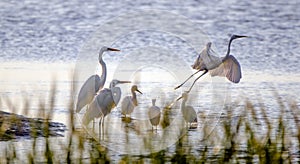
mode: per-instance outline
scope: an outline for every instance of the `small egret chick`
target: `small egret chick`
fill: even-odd
[[[177,101],[181,99],[183,99],[181,105],[181,111],[183,115],[185,122],[189,125],[191,125],[193,123],[197,123],[197,116],[196,112],[192,106],[187,106],[186,103],[188,99],[188,93],[187,91],[181,94],[183,95],[177,99]]]
[[[153,131],[153,126],[155,126],[157,131],[157,126],[159,124],[160,120],[161,113],[160,108],[155,105],[156,99],[152,99],[152,105],[149,109],[148,113],[149,119],[152,125],[152,129]]]
[[[124,97],[123,101],[122,99],[121,108],[121,113],[126,116],[128,114],[130,115],[133,111],[136,106],[138,106],[137,95],[136,97],[136,92],[139,92],[141,94],[143,93],[137,89],[139,88],[135,85],[134,84],[131,88],[131,90],[132,96],[128,96]]]

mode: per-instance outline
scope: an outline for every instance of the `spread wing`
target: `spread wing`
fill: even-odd
[[[239,83],[239,82],[242,77],[240,64],[239,63],[235,57],[231,55],[229,55],[229,57],[221,64],[216,68],[212,70],[209,71],[212,77],[213,76],[223,76],[227,77],[227,79],[234,83]]]
[[[210,70],[215,68],[220,65],[221,61],[222,62],[221,58],[209,53],[207,54],[209,55],[204,58],[204,62],[206,66],[206,69]]]
[[[220,57],[218,57],[216,53],[210,48],[212,47],[206,47],[201,51],[193,65],[192,64],[193,69],[202,70],[206,69],[209,70],[216,68],[222,61]]]

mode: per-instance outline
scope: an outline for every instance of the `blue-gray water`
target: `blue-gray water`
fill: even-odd
[[[251,1],[189,1],[185,2],[179,1],[165,1],[143,2],[119,1],[108,2],[106,1],[97,1],[87,2],[79,0],[70,2],[56,0],[49,2],[43,2],[32,0],[27,1],[1,1],[0,16],[1,14],[0,25],[0,61],[13,61],[17,60],[26,61],[40,61],[53,62],[60,61],[64,62],[75,61],[79,50],[85,42],[99,27],[102,23],[119,15],[130,11],[148,9],[154,9],[165,10],[182,15],[197,23],[202,30],[207,33],[213,42],[221,52],[225,53],[228,39],[228,34],[241,34],[251,36],[252,38],[242,42],[243,52],[238,57],[244,68],[274,72],[298,72],[298,63],[300,56],[300,11],[299,13],[300,4],[297,0],[283,1],[261,1],[257,0]],[[239,50],[238,44],[233,48],[233,52]]]
[[[236,100],[242,95],[249,98],[255,105],[259,106],[259,97],[266,105],[270,118],[275,118],[279,108],[273,93],[274,89],[279,92],[280,97],[300,101],[298,94],[300,87],[299,71],[300,51],[300,4],[297,0],[283,1],[245,1],[234,0],[228,1],[156,1],[152,2],[112,1],[98,1],[88,2],[81,0],[68,2],[59,0],[49,2],[43,1],[0,1],[0,52],[1,96],[10,98],[22,102],[22,96],[29,96],[34,101],[32,111],[38,109],[38,101],[44,96],[46,100],[54,72],[58,74],[58,83],[57,102],[55,106],[56,119],[66,123],[67,104],[70,99],[69,91],[70,87],[70,69],[77,61],[79,52],[84,45],[105,22],[125,13],[137,10],[155,9],[168,11],[185,17],[195,23],[202,31],[206,33],[216,48],[219,54],[225,54],[229,37],[229,34],[238,34],[251,36],[233,43],[232,52],[242,65],[243,77],[240,83],[236,85],[228,82],[226,84],[231,95],[232,101]],[[183,54],[190,49],[184,49],[184,43],[174,38],[169,38],[158,32],[148,33],[136,32],[119,39],[115,44],[124,49],[121,53],[125,54],[126,50],[138,45],[149,44],[153,46],[163,45],[167,42],[173,46],[172,52],[178,52],[178,56],[184,56],[185,64],[192,64],[196,54],[188,56]],[[210,109],[212,92],[211,83],[207,83],[208,76],[204,82],[199,82],[197,86],[201,91],[193,104],[197,112],[202,112]],[[140,97],[140,111],[133,114],[134,118],[140,115],[145,118],[146,109],[150,102],[152,90],[150,79],[141,77],[139,85],[144,91],[144,97]],[[179,95],[180,91],[173,92],[173,88],[178,82],[160,85],[156,82],[166,81],[155,75],[159,80],[154,82],[156,86],[170,89],[164,92],[173,98]],[[105,57],[109,68],[109,72],[113,72],[120,59],[110,56]],[[190,132],[189,136],[196,141],[200,135],[200,124],[198,130]],[[113,111],[110,117],[113,121],[120,121],[118,111]],[[3,102],[0,110],[9,110]],[[160,76],[165,77],[171,75],[165,72]],[[113,75],[108,74],[108,83]],[[115,30],[122,30],[122,26]],[[80,79],[81,83],[86,79]],[[69,66],[64,66],[65,62]]]

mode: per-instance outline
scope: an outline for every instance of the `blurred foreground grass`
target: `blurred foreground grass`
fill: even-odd
[[[225,163],[223,162],[235,163],[296,163],[300,161],[300,131],[299,108],[297,102],[289,100],[284,100],[275,92],[274,97],[278,103],[280,113],[277,118],[270,118],[266,112],[266,108],[262,102],[255,106],[250,100],[244,100],[244,110],[242,115],[234,116],[233,112],[235,108],[231,106],[226,108],[219,125],[219,129],[208,134],[212,127],[205,125],[202,129],[203,136],[209,136],[203,140],[199,140],[197,149],[193,150],[195,146],[191,141],[189,143],[188,132],[184,135],[170,148],[146,155],[137,155],[133,156],[125,154],[118,154],[117,156],[110,150],[89,137],[86,136],[84,132],[75,129],[73,105],[75,100],[72,98],[68,105],[69,115],[69,128],[64,140],[57,140],[49,135],[49,127],[46,121],[44,131],[46,137],[38,137],[33,130],[31,139],[27,139],[29,144],[28,149],[22,151],[18,150],[18,139],[15,139],[6,141],[6,146],[0,154],[0,163],[98,163],[115,162],[122,163],[161,163],[165,162],[186,163]],[[51,120],[54,108],[56,89],[55,85],[53,85],[47,104],[45,100],[41,100],[39,111],[45,120],[50,120]],[[0,135],[6,131],[5,121],[14,122],[18,122],[18,118],[17,119],[1,120]],[[167,115],[169,109],[164,109],[162,128],[166,122],[169,123]],[[24,107],[24,111],[31,107],[29,98]],[[9,110],[14,111],[14,106],[11,104]],[[198,118],[203,120],[205,116],[199,115]],[[1,104],[8,100],[1,98]],[[53,142],[61,147],[53,146]],[[74,95],[71,90],[70,94]]]

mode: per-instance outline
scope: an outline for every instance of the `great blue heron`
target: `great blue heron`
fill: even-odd
[[[211,48],[211,42],[207,43],[206,47],[202,50],[197,59],[192,66],[192,68],[198,70],[198,71],[193,74],[189,77],[183,83],[176,87],[174,88],[177,89],[180,87],[192,77],[196,74],[201,71],[205,71],[200,76],[195,79],[192,85],[188,91],[189,93],[192,88],[197,80],[209,71],[212,77],[213,76],[223,76],[227,77],[227,79],[234,83],[239,83],[239,82],[241,78],[242,77],[240,64],[234,56],[230,55],[230,48],[231,44],[234,39],[242,38],[247,36],[236,35],[232,35],[229,41],[227,52],[225,56],[226,57],[219,57],[212,55],[213,52]]]
[[[156,130],[157,128],[158,123],[159,125],[160,120],[161,112],[159,107],[155,105],[156,99],[152,99],[152,105],[149,109],[148,113],[149,119],[152,125],[152,126],[156,126]],[[152,128],[153,130],[153,127]]]
[[[83,117],[82,122],[84,125],[88,125],[90,121],[94,119],[94,118],[98,118],[100,117],[99,125],[99,129],[101,125],[101,122],[104,122],[104,117],[111,112],[112,109],[117,105],[120,100],[121,96],[121,89],[118,87],[116,87],[117,84],[130,83],[130,81],[126,81],[112,80],[111,84],[110,82],[110,87],[109,89],[107,88],[101,90],[100,92],[93,100],[90,104],[89,107]]]
[[[99,75],[96,74],[89,77],[85,82],[81,88],[78,95],[76,106],[76,112],[80,112],[80,111],[83,107],[91,102],[96,94],[97,94],[97,92],[103,88],[106,80],[106,76],[107,72],[106,65],[102,58],[105,51],[120,51],[120,50],[112,48],[106,47],[105,46],[101,48],[99,52],[99,58],[98,56],[99,64],[100,64],[102,68],[102,73],[100,78]]]
[[[196,112],[192,106],[190,106],[186,105],[186,103],[188,99],[188,93],[187,91],[181,94],[183,95],[176,100],[179,101],[181,99],[183,99],[181,105],[181,110],[183,117],[185,121],[188,125],[191,125],[191,123],[195,123],[196,122],[197,124],[197,116]]]
[[[131,114],[136,106],[138,106],[138,102],[137,100],[136,93],[134,92],[139,92],[141,94],[143,93],[137,89],[139,88],[135,85],[134,84],[131,88],[131,90],[132,96],[128,96],[124,97],[123,101],[122,99],[121,108],[121,113],[126,116],[125,117],[125,119],[127,114]]]

